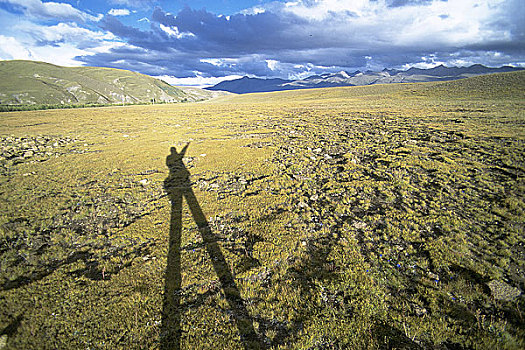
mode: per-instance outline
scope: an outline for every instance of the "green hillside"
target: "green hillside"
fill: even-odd
[[[207,99],[217,94],[205,91],[198,95],[186,92],[180,88],[174,87],[161,80],[139,73],[118,69],[90,67],[63,67],[41,62],[17,60],[11,61],[0,61],[0,105],[56,105],[138,103],[161,102],[165,103],[197,101]]]

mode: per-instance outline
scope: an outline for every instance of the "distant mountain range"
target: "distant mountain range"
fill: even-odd
[[[478,64],[467,67],[446,67],[442,65],[429,69],[411,68],[405,71],[385,69],[379,72],[368,71],[364,72],[357,71],[352,73],[341,71],[337,73],[327,73],[313,76],[300,80],[266,79],[244,77],[236,80],[224,81],[212,87],[205,88],[208,90],[225,91],[241,94],[245,93],[278,91],[311,88],[318,88],[344,86],[356,86],[378,84],[423,82],[453,80],[486,74],[517,71],[523,69],[507,66],[496,68],[491,68]]]
[[[188,102],[204,100],[217,96],[219,92],[193,88],[180,88],[172,86],[161,80],[145,75],[125,70],[94,67],[62,67],[42,62],[18,60],[0,61],[0,105],[34,105],[38,104],[59,105],[104,104],[166,102]]]

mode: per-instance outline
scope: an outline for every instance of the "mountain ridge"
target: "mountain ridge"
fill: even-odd
[[[334,73],[324,73],[297,80],[249,78],[245,77],[239,79],[221,82],[214,86],[205,89],[215,91],[226,91],[241,94],[245,93],[278,91],[311,88],[319,88],[343,86],[358,86],[378,84],[403,83],[456,80],[480,75],[516,71],[524,69],[522,68],[504,66],[497,68],[486,67],[480,64],[476,64],[466,67],[448,67],[441,65],[428,69],[417,68],[413,67],[405,71],[392,69],[384,69],[378,72],[370,71],[363,72],[359,71],[352,72],[342,71]]]

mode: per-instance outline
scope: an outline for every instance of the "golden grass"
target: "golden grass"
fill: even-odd
[[[448,83],[407,84],[279,92],[225,97],[205,103],[3,113],[0,117],[2,139],[43,135],[73,140],[42,161],[29,157],[18,162],[3,158],[0,180],[0,289],[0,327],[7,336],[7,348],[160,348],[164,287],[171,207],[162,185],[170,172],[165,163],[171,146],[189,145],[184,161],[193,181],[193,189],[239,290],[252,325],[266,348],[283,349],[462,347],[467,348],[519,348],[524,346],[523,296],[502,299],[487,286],[492,281],[523,290],[524,248],[524,117],[523,72]],[[240,335],[233,312],[187,204],[183,202],[181,257],[181,348],[246,348],[249,341]]]

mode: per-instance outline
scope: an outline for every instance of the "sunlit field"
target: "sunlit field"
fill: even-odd
[[[0,349],[259,349],[519,349],[525,347],[525,237],[525,72],[485,76],[444,83],[400,84],[304,90],[222,97],[208,102],[0,113],[0,312]]]

